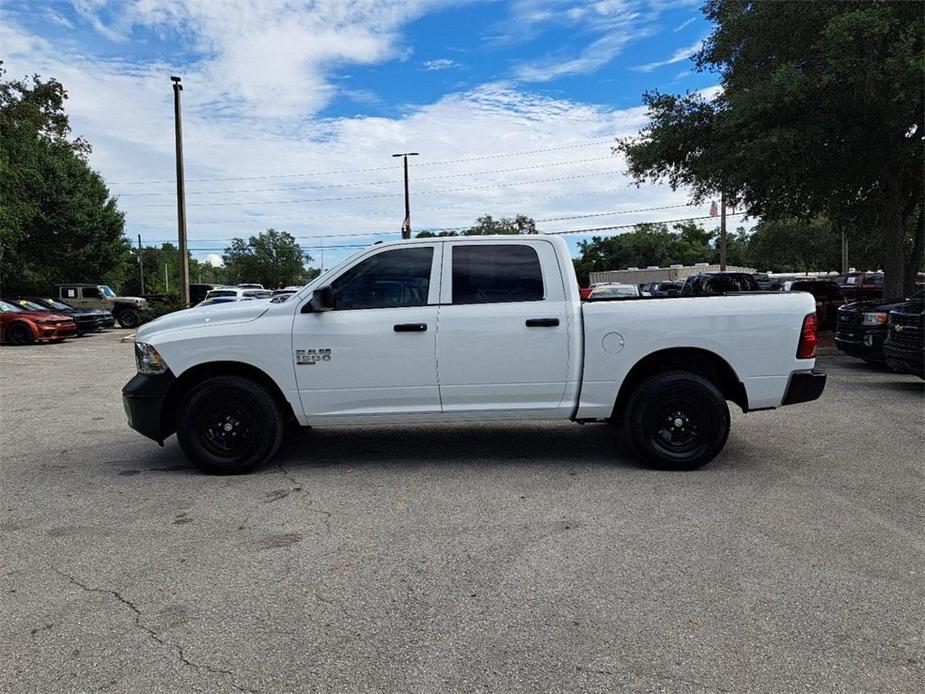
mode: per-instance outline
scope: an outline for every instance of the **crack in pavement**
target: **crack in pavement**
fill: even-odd
[[[308,495],[309,493],[303,484],[291,475],[285,466],[281,463],[277,463],[277,467],[280,472],[289,483],[291,492],[296,492]],[[322,521],[325,527],[327,534],[331,534],[331,527],[330,523],[332,515],[330,512],[323,509],[317,509],[313,507],[313,499],[308,499],[308,511],[315,514],[323,516]]]
[[[238,684],[234,672],[215,667],[205,663],[198,663],[189,659],[186,655],[184,649],[181,645],[170,642],[164,639],[155,631],[141,622],[143,614],[133,601],[129,600],[116,590],[90,587],[68,574],[56,568],[52,567],[58,575],[87,592],[98,593],[111,596],[131,610],[133,614],[135,627],[146,633],[148,637],[160,645],[175,651],[178,657],[183,664],[194,669],[211,673],[225,675],[231,680],[230,684],[235,690],[249,694],[260,694],[255,690],[250,689]]]
[[[314,596],[318,601],[332,606],[340,610],[340,611],[348,620],[351,619],[351,616],[344,606],[340,602],[322,597],[317,591],[314,592]]]

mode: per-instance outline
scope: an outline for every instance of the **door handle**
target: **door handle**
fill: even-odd
[[[559,326],[560,322],[558,318],[536,318],[532,319],[526,319],[526,327],[554,327]]]
[[[427,330],[427,323],[407,323],[405,324],[394,324],[394,332],[423,332]]]

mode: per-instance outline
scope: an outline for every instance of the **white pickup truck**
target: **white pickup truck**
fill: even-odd
[[[138,329],[135,347],[138,373],[122,390],[129,426],[160,443],[176,431],[182,451],[202,470],[220,473],[244,473],[274,456],[289,424],[312,426],[526,419],[566,419],[578,422],[603,421],[626,427],[638,455],[650,465],[665,469],[694,469],[710,461],[725,445],[730,424],[727,400],[748,412],[817,399],[825,386],[825,373],[815,369],[816,326],[814,297],[805,293],[761,293],[581,301],[568,247],[561,238],[537,235],[408,240],[374,245],[353,256],[289,297],[196,308],[164,316]]]

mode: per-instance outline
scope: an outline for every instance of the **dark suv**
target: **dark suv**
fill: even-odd
[[[889,314],[887,326],[887,335],[883,348],[887,364],[894,371],[913,374],[925,379],[925,317],[925,293],[920,291],[909,300],[894,307]]]
[[[870,363],[883,363],[886,359],[883,349],[887,334],[887,327],[890,311],[908,300],[890,301],[877,300],[857,301],[843,306],[838,310],[835,337],[836,348],[851,356],[859,357]],[[921,296],[922,292],[917,292],[910,300]]]
[[[680,292],[681,296],[704,295],[719,295],[732,292],[743,292],[760,291],[759,285],[751,274],[731,272],[706,272],[704,273],[695,273],[688,276]]]

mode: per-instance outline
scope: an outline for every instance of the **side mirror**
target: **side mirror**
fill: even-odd
[[[302,313],[315,312],[323,312],[332,310],[334,307],[334,298],[332,286],[328,285],[319,288],[313,291],[311,299],[303,306]]]

